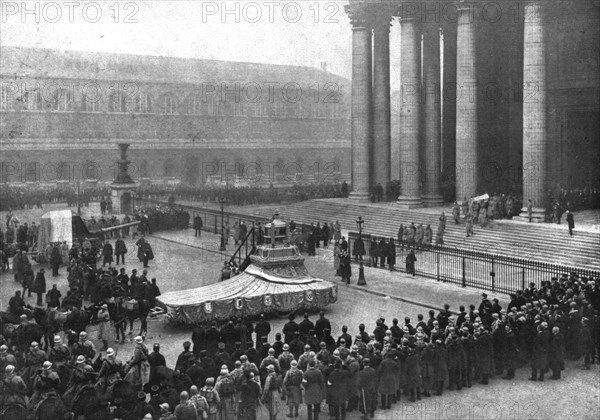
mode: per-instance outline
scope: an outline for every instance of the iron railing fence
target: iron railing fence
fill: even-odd
[[[415,244],[401,244],[395,239],[396,249],[396,271],[407,272],[406,258],[411,249],[416,255],[415,270],[415,275],[431,278],[439,281],[496,292],[509,294],[524,289],[533,283],[539,288],[542,282],[566,274],[575,273],[582,277],[600,278],[600,272],[581,268],[544,262],[468,250],[447,246]],[[373,256],[371,250],[371,240],[375,239],[378,245],[383,237],[388,244],[390,238],[363,233],[362,237],[366,254],[363,258],[365,266],[374,266]],[[349,251],[353,253],[355,241],[358,237],[358,232],[349,232]],[[381,258],[377,258],[377,263],[381,268]],[[385,269],[389,269],[386,259]],[[356,258],[353,254],[353,261],[357,262]]]

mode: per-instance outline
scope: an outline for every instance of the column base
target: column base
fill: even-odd
[[[355,192],[351,192],[348,197],[348,199],[354,202],[363,203],[369,203],[370,201],[370,195],[367,193]]]
[[[436,207],[440,206],[444,204],[443,197],[440,195],[424,195],[426,196],[422,196],[422,201],[425,207]]]
[[[396,201],[396,206],[405,209],[411,209],[423,207],[423,203],[420,197],[400,196],[399,195],[397,202]]]
[[[545,219],[545,210],[542,208],[538,208],[534,207],[532,210],[531,221],[526,207],[523,207],[519,216],[515,216],[511,219],[518,221],[524,222],[539,223],[544,223]]]

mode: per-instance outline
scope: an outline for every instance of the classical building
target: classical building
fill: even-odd
[[[350,173],[349,95],[350,81],[322,70],[313,68],[178,58],[2,47],[0,65],[0,135],[2,182],[12,182],[93,179],[112,181],[119,172],[114,158],[118,143],[129,143],[129,172],[133,178],[179,178],[192,184],[234,178],[267,184],[276,181],[334,182],[334,177]]]
[[[597,0],[475,1],[455,1],[351,0],[346,10],[351,20],[353,35],[351,129],[353,199],[367,200],[370,185],[398,178],[402,186],[398,204],[409,207],[442,203],[441,186],[444,179],[455,183],[453,198],[460,200],[486,192],[522,189],[524,202],[533,201],[535,217],[541,214],[548,189],[596,186],[600,183],[600,67],[600,4]],[[390,70],[400,72],[401,84],[399,116],[399,137],[390,136]],[[389,49],[401,49],[401,69],[390,69]],[[390,45],[390,25],[400,25],[401,37],[400,45]]]

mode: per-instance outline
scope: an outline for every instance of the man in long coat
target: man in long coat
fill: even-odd
[[[568,226],[569,231],[569,235],[572,236],[573,234],[573,229],[575,228],[573,212],[572,214],[568,209],[566,212],[566,218]]]
[[[550,346],[550,342],[551,338],[545,322],[542,322],[538,328],[537,334],[534,339],[533,343],[531,365],[531,376],[528,380],[535,381],[544,381],[544,375],[548,368],[548,353]]]
[[[341,361],[337,361],[334,369],[328,377],[327,386],[328,384],[328,401],[330,408],[330,415],[336,420],[346,419],[346,404],[348,397],[348,393],[350,377],[349,372],[342,367]]]
[[[123,263],[124,265],[124,257],[127,252],[127,248],[125,243],[121,236],[116,240],[115,244],[115,248],[114,251],[116,258],[116,265],[118,265],[120,260],[122,265]]]
[[[564,338],[561,332],[559,327],[555,326],[552,330],[552,335],[550,344],[549,355],[549,366],[553,373],[550,379],[556,380],[561,378],[561,371],[564,370]]]
[[[377,371],[378,392],[381,397],[381,405],[382,409],[391,409],[392,397],[396,394],[397,386],[397,379],[399,368],[397,361],[394,358],[394,353],[389,352],[380,364]]]
[[[36,306],[43,306],[42,298],[42,294],[46,293],[46,281],[44,273],[46,271],[42,267],[38,273],[37,273],[31,289],[32,292],[37,294],[37,299]]]
[[[387,246],[387,260],[388,266],[390,271],[393,271],[396,263],[396,248],[394,240],[394,238],[390,237],[389,242]]]
[[[480,383],[486,385],[488,384],[490,375],[494,373],[493,358],[493,342],[491,336],[486,329],[482,329],[478,337],[476,332],[476,349],[478,357],[478,362],[479,372],[481,379]]]
[[[304,374],[302,384],[305,390],[304,398],[304,402],[307,406],[308,420],[319,420],[319,416],[321,403],[325,394],[325,381],[322,372],[316,368],[316,360],[310,360],[309,363],[308,368]]]
[[[108,240],[104,242],[103,249],[102,248],[103,262],[102,267],[103,267],[107,264],[108,264],[110,269],[113,259],[113,247]]]

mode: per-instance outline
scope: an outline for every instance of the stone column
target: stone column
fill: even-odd
[[[390,48],[389,43],[391,12],[388,8],[381,6],[374,22],[373,90],[373,116],[374,144],[372,160],[375,185],[379,183],[385,188],[386,184],[390,181],[391,171],[391,113],[390,90]]]
[[[421,88],[420,46],[421,42],[418,22],[415,18],[402,18],[401,19],[401,87],[400,144],[400,181],[401,193],[397,203],[404,208],[412,208],[421,206],[419,159],[419,155]]]
[[[442,101],[443,105],[442,126],[442,178],[446,180],[454,179],[455,175],[456,153],[456,100],[457,96],[456,79],[457,72],[456,67],[457,42],[456,23],[448,19],[444,23],[443,29],[444,33],[444,55],[443,90]],[[463,197],[455,197],[461,201]]]
[[[358,201],[369,201],[371,151],[372,121],[371,115],[372,67],[371,54],[372,46],[372,30],[368,18],[368,11],[361,4],[352,3],[345,9],[350,17],[353,28],[352,63],[352,94],[351,117],[352,165],[352,191],[349,198]]]
[[[545,34],[543,1],[529,1],[525,3],[523,82],[523,92],[528,93],[535,92],[535,95],[524,95],[523,108],[523,197],[524,207],[520,215],[523,219],[530,220],[527,210],[528,200],[532,201],[533,209],[532,222],[544,222],[545,207],[547,143],[546,106],[546,56],[547,42]]]
[[[440,46],[440,30],[438,22],[433,21],[426,23],[423,34],[423,75],[424,119],[424,148],[422,169],[423,167],[423,202],[428,206],[442,205],[443,201],[441,194],[440,176],[441,154],[441,101]]]
[[[466,3],[459,2],[458,7],[457,40],[457,74],[456,78],[457,88],[456,121],[456,197],[459,201],[476,195],[478,186],[478,103],[477,72],[476,59],[475,20],[474,3]]]

